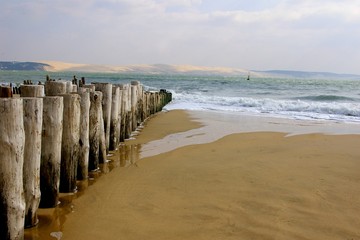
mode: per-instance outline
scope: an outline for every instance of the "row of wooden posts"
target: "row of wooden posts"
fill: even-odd
[[[23,239],[24,227],[36,226],[38,219],[36,213],[38,208],[52,208],[58,204],[59,192],[68,193],[76,191],[76,181],[87,179],[89,171],[95,171],[99,169],[99,164],[105,162],[108,151],[116,149],[119,143],[130,137],[131,133],[149,116],[161,110],[172,98],[171,94],[165,90],[154,92],[144,91],[143,86],[137,81],[133,81],[129,84],[121,84],[99,83],[85,84],[80,87],[70,81],[52,81],[48,80],[42,85],[21,85],[20,97],[5,97],[11,95],[8,87],[0,87],[0,239]]]

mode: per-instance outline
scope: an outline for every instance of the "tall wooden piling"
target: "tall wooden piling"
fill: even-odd
[[[90,99],[90,93],[88,89],[87,91],[83,92],[80,93],[81,100],[80,103],[81,114],[80,129],[80,153],[78,162],[77,175],[77,179],[79,180],[83,180],[88,178],[88,173],[89,151],[89,121]],[[87,90],[84,88],[79,88],[82,89]]]
[[[90,99],[89,122],[89,142],[90,146],[89,153],[89,157],[88,170],[90,171],[97,170],[99,167],[99,149],[100,139],[99,141],[100,133],[99,135],[100,128],[100,124],[104,124],[100,122],[100,113],[102,110],[101,104],[102,98],[102,93],[98,91],[95,91],[90,93]]]
[[[58,96],[43,97],[43,116],[42,139],[41,156],[40,179],[41,198],[40,203],[40,207],[45,208],[50,208],[55,207],[58,203],[60,176],[61,149],[63,128],[63,97]]]
[[[130,136],[132,131],[131,108],[131,88],[129,84],[125,84],[122,86],[123,92],[123,100],[122,98],[123,104],[123,109],[122,114],[123,112],[122,127],[123,135],[122,139],[128,139]]]
[[[135,130],[137,127],[137,110],[138,92],[138,82],[136,81],[132,81],[131,84],[131,103],[130,101],[131,107],[131,132]]]
[[[0,87],[0,98],[9,98],[13,97],[12,89],[11,87],[1,86]]]
[[[24,112],[25,145],[24,154],[24,167],[23,172],[24,192],[26,205],[25,212],[25,227],[31,227],[37,224],[38,220],[36,213],[40,202],[40,174],[41,152],[41,142],[43,106],[43,98],[23,98]]]
[[[21,85],[20,88],[20,96],[23,97],[41,97],[45,96],[45,92],[44,85]]]
[[[117,147],[119,143],[119,135],[120,135],[118,126],[119,118],[119,97],[120,91],[119,87],[115,86],[113,86],[112,93],[112,101],[111,105],[112,105],[111,109],[112,109],[111,113],[110,132],[110,141],[109,150],[115,150]]]
[[[72,92],[73,92],[74,88],[73,90],[73,83],[70,81],[66,81],[66,93],[68,94]]]
[[[81,86],[83,87],[81,88],[86,88],[90,90],[90,92],[95,92],[95,85],[93,84],[86,84]]]
[[[111,112],[112,92],[112,84],[108,83],[93,83],[95,86],[96,91],[101,91],[103,94],[102,104],[103,116],[105,135],[106,152],[110,151],[109,150],[110,138],[110,132]]]
[[[48,96],[57,96],[68,93],[67,92],[67,89],[68,85],[66,81],[46,81],[45,84],[45,95]]]
[[[120,118],[120,134],[119,138],[120,142],[124,142],[125,138],[125,131],[126,133],[125,126],[126,117],[125,104],[126,94],[125,85],[123,84],[119,84],[121,99],[119,106],[120,104],[120,113],[119,113],[121,117]]]
[[[63,130],[61,150],[61,167],[60,188],[60,192],[67,193],[74,192],[76,189],[76,180],[77,168],[80,150],[79,146],[80,134],[80,97],[78,93],[72,93],[63,95],[64,106],[63,119]]]
[[[99,150],[99,163],[105,163],[107,159],[106,141],[106,137],[105,128],[104,124],[103,111],[100,110],[99,113]]]
[[[23,239],[24,230],[25,202],[23,188],[23,168],[24,154],[25,134],[23,124],[23,100],[19,98],[0,98],[0,111],[1,115],[0,120],[0,189],[0,239],[7,239],[12,240],[19,239]]]
[[[116,128],[117,130],[118,145],[121,141],[121,130],[122,132],[121,126],[121,122],[123,117],[122,114],[122,99],[123,91],[121,89],[120,85],[117,85],[118,89],[119,87],[118,105],[118,120]]]

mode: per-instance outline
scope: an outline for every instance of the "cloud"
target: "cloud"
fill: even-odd
[[[318,55],[331,56],[334,60],[334,65],[345,57],[355,59],[360,57],[356,42],[360,40],[360,0],[354,0],[300,0],[259,0],[255,1],[239,0],[218,1],[214,0],[56,0],[49,1],[38,0],[4,1],[0,10],[0,30],[6,37],[0,39],[0,43],[4,48],[1,58],[18,59],[47,59],[95,63],[125,64],[130,63],[185,63],[201,65],[233,66],[266,69],[275,66],[300,69],[308,65],[318,66]],[[306,62],[300,59],[307,58]]]

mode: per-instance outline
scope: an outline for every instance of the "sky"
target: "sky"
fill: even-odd
[[[77,63],[119,65],[136,64],[188,64],[192,65],[241,68],[256,70],[268,70],[275,69],[309,71],[318,71],[360,74],[360,0],[175,0],[0,0],[0,61],[33,61],[50,60]]]

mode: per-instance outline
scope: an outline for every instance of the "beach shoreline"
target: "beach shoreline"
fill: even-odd
[[[299,122],[290,132],[285,130],[288,123],[270,120],[268,126],[262,122],[255,122],[252,118],[234,125],[229,116],[211,118],[206,112],[174,111],[161,112],[148,120],[136,139],[127,141],[121,147],[131,152],[127,155],[114,153],[111,157],[112,171],[105,167],[101,176],[93,183],[86,186],[75,196],[70,196],[71,204],[53,211],[61,216],[55,222],[56,227],[44,234],[41,239],[54,239],[50,234],[61,234],[62,239],[239,239],[355,239],[360,238],[360,203],[357,196],[360,196],[360,179],[357,174],[360,167],[358,147],[360,143],[360,136],[350,128],[344,132],[345,127],[332,132],[320,131],[324,126],[310,122],[306,125]],[[250,127],[250,123],[259,128],[257,132]],[[240,131],[246,127],[248,132]],[[46,218],[40,214],[40,220]],[[37,228],[38,237],[41,229]],[[334,129],[332,125],[325,128]],[[295,131],[297,127],[303,131]]]

